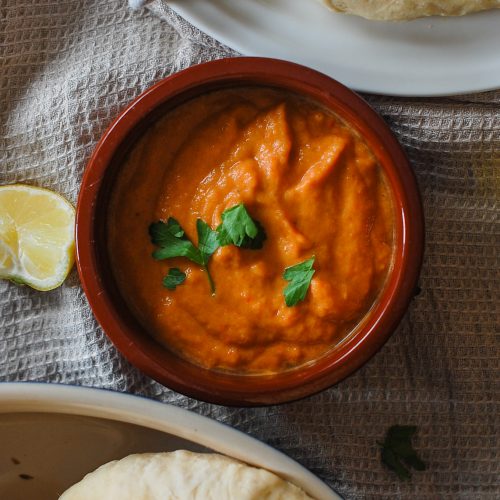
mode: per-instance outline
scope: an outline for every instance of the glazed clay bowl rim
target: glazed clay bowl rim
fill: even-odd
[[[77,266],[83,288],[96,318],[105,332],[118,349],[133,365],[165,386],[191,397],[218,404],[249,406],[274,404],[295,400],[320,391],[338,382],[356,370],[372,357],[388,339],[400,321],[413,295],[421,266],[424,240],[422,208],[416,181],[404,151],[380,116],[359,96],[335,80],[309,68],[285,61],[262,58],[241,57],[217,60],[191,67],[162,80],[142,93],[112,123],[98,143],[84,173],[77,204],[76,225]],[[393,265],[380,296],[360,327],[338,347],[314,362],[295,369],[272,375],[238,375],[204,369],[178,357],[163,347],[142,329],[124,304],[111,278],[103,228],[105,221],[106,180],[113,163],[135,141],[130,135],[139,130],[159,110],[166,110],[198,95],[217,89],[236,85],[241,86],[255,85],[279,88],[307,96],[333,110],[362,135],[382,165],[393,193],[395,217],[395,247]]]

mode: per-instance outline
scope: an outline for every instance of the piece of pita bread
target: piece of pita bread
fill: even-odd
[[[409,20],[421,17],[438,15],[441,16],[459,16],[478,11],[496,8],[500,8],[500,0],[319,0],[335,11],[359,16],[374,20]]]
[[[85,477],[62,494],[59,500],[221,500],[302,500],[311,499],[302,490],[272,473],[265,470],[249,466],[233,459],[217,454],[194,453],[182,450],[172,452],[139,454],[131,455],[120,460],[107,463]]]

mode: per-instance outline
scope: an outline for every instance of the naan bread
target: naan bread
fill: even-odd
[[[459,16],[478,11],[496,8],[500,8],[500,0],[319,0],[335,11],[356,15],[375,20],[408,20],[420,17],[437,15],[444,16]]]
[[[312,500],[302,490],[266,470],[255,468],[221,455],[194,453],[182,450],[164,453],[135,454],[120,460],[107,463],[93,472],[88,474],[78,483],[74,485],[61,496],[59,500],[221,500]]]

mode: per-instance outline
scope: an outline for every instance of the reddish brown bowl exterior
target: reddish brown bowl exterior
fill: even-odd
[[[101,138],[85,170],[77,205],[76,230],[77,265],[83,287],[95,316],[108,336],[129,361],[145,373],[171,389],[198,399],[225,405],[269,405],[298,399],[322,390],[336,383],[360,367],[385,343],[401,319],[413,295],[421,264],[423,249],[423,214],[417,185],[409,163],[401,147],[383,120],[356,94],[331,78],[308,68],[284,61],[260,58],[234,58],[218,60],[192,67],[166,78],[144,92],[123,111]],[[252,376],[220,373],[201,368],[178,357],[154,340],[139,324],[129,311],[114,282],[109,264],[106,241],[106,211],[113,180],[127,151],[150,124],[167,110],[190,98],[211,90],[236,85],[263,85],[281,88],[311,97],[336,112],[361,133],[383,166],[394,194],[396,219],[396,247],[394,265],[380,299],[373,309],[363,327],[342,345],[312,364],[276,375]]]

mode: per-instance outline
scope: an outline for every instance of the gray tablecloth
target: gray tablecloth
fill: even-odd
[[[90,385],[141,394],[186,408],[228,423],[279,448],[315,472],[347,498],[492,498],[500,496],[499,277],[499,230],[497,201],[500,191],[500,91],[476,95],[435,99],[413,99],[365,96],[389,123],[409,155],[421,188],[427,223],[426,253],[420,282],[422,290],[391,340],[365,367],[337,386],[305,400],[276,407],[253,409],[225,408],[188,399],[144,377],[118,354],[95,322],[74,271],[62,288],[44,294],[5,282],[0,283],[0,379]],[[193,28],[158,1],[139,11],[129,10],[124,0],[0,0],[0,183],[24,182],[57,190],[75,202],[84,165],[102,132],[121,109],[144,89],[165,76],[199,62],[234,53]],[[377,440],[381,440],[388,426],[395,423],[418,425],[417,447],[429,470],[413,474],[411,482],[403,483],[381,465]]]

